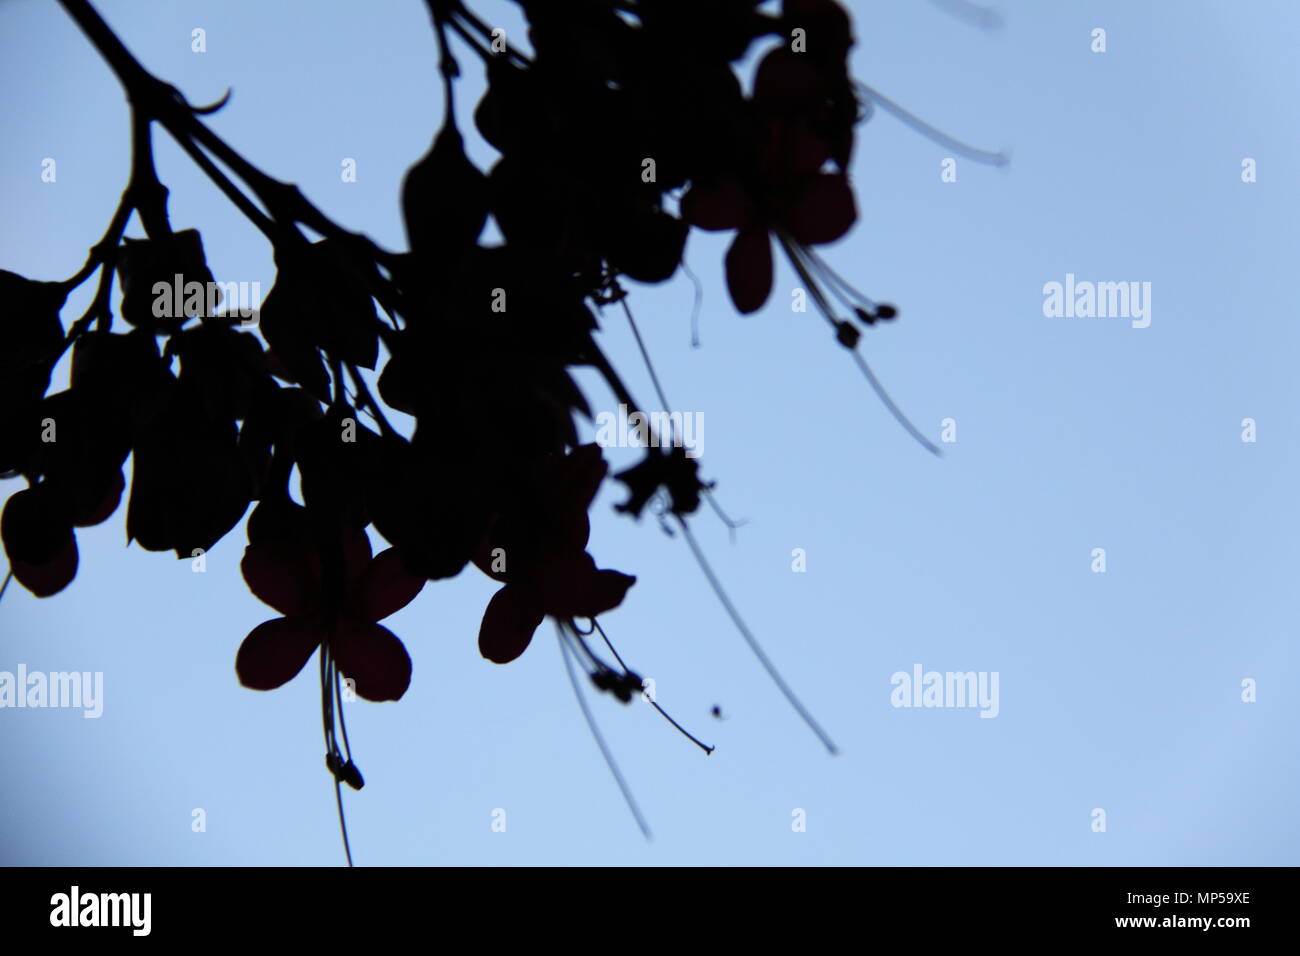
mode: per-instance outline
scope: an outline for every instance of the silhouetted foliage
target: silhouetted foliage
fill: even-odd
[[[773,243],[789,258],[842,346],[854,350],[860,333],[835,313],[834,297],[867,325],[896,313],[858,293],[818,259],[812,247],[843,237],[857,219],[849,168],[856,124],[867,112],[846,69],[852,38],[848,16],[834,0],[787,0],[769,13],[758,0],[518,0],[529,23],[530,58],[508,45],[459,0],[429,0],[446,98],[443,124],[405,178],[400,199],[410,251],[390,252],[328,220],[293,187],[267,176],[204,125],[201,110],[142,69],[85,0],[60,0],[115,71],[132,102],[132,177],[106,233],[75,277],[53,284],[0,273],[6,347],[0,368],[0,469],[30,485],[8,498],[1,531],[15,579],[39,597],[56,594],[77,574],[76,528],[105,521],[121,503],[125,459],[134,458],[126,518],[128,539],[187,559],[222,540],[252,506],[242,572],[251,592],[283,616],[254,627],[239,650],[235,668],[244,685],[267,691],[294,678],[319,648],[328,767],[339,783],[363,784],[339,727],[341,675],[367,700],[397,700],[407,690],[412,664],[401,641],[378,622],[414,599],[426,581],[454,577],[471,563],[502,585],[484,612],[478,640],[483,657],[502,664],[519,657],[548,615],[596,687],[628,702],[642,687],[639,675],[606,662],[583,641],[622,600],[636,578],[598,565],[589,552],[588,509],[608,469],[598,446],[580,445],[574,420],[592,413],[569,371],[592,366],[627,406],[640,409],[595,341],[596,308],[627,301],[621,278],[660,283],[677,273],[690,228],[735,231],[724,261],[730,297],[741,314],[762,308],[772,290]],[[159,313],[157,287],[212,282],[197,229],[172,230],[152,159],[151,131],[163,127],[272,243],[278,275],[260,311],[260,338],[206,300]],[[615,476],[629,495],[618,509],[639,518],[653,501],[662,522],[674,522],[704,561],[686,525],[710,490],[681,448],[648,447],[642,462]],[[467,159],[454,107],[454,40],[484,62],[488,84],[472,122],[501,156],[486,173]],[[59,313],[69,292],[98,274],[95,302],[65,331]],[[733,64],[765,40],[776,42],[759,63],[751,97],[744,95]],[[72,348],[70,388],[47,396],[51,369]],[[415,417],[409,438],[388,424],[383,405]],[[499,246],[479,244],[490,215],[505,239]],[[119,325],[109,307],[115,272],[123,292]],[[122,238],[131,214],[138,214],[148,238]],[[372,557],[368,526],[392,545]],[[294,470],[301,476],[301,506],[289,496]],[[375,399],[361,370],[378,370]]]

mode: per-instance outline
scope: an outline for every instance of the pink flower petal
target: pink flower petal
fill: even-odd
[[[712,182],[694,182],[681,201],[681,213],[683,218],[692,225],[708,231],[738,229],[749,223],[753,215],[753,206],[738,180],[729,177]]]
[[[400,699],[409,686],[412,667],[410,657],[400,639],[385,627],[376,623],[357,623],[343,626],[330,640],[331,651],[344,678],[353,680],[357,694],[365,699],[378,702]]]
[[[755,312],[764,305],[771,291],[773,275],[773,268],[770,239],[767,230],[764,226],[756,224],[745,227],[738,232],[725,257],[725,265],[728,290],[737,310],[743,314]]]
[[[252,689],[267,690],[278,688],[296,676],[302,669],[320,643],[320,635],[313,620],[302,618],[277,618],[263,623],[250,632],[241,645],[236,658],[236,668],[241,684]]]
[[[825,173],[812,178],[783,218],[792,238],[805,245],[829,243],[844,236],[856,221],[857,215],[853,192],[844,173]]]
[[[307,552],[278,554],[265,545],[249,544],[241,563],[242,574],[252,593],[260,600],[287,617],[299,617],[309,615],[317,609],[320,599],[319,571]]]
[[[354,600],[354,611],[367,622],[374,622],[381,620],[408,605],[420,592],[427,580],[409,572],[396,549],[388,548],[373,559],[362,574],[356,588]]]
[[[507,585],[498,591],[490,601],[482,619],[479,636],[479,648],[483,657],[498,664],[505,664],[518,658],[528,646],[536,629],[544,618],[544,613],[525,598],[523,589],[512,585]]]

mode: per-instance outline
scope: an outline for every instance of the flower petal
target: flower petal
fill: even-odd
[[[345,578],[349,588],[358,583],[362,578],[369,568],[372,558],[372,546],[368,535],[362,527],[346,538],[344,545]]]
[[[399,700],[409,686],[412,668],[410,657],[400,639],[385,627],[376,623],[358,623],[344,626],[330,640],[331,651],[343,676],[353,681],[357,695],[371,701]]]
[[[303,668],[320,642],[320,634],[312,620],[305,618],[277,618],[263,623],[250,632],[241,645],[236,658],[236,668],[241,684],[252,689],[267,690],[278,688],[296,676]]]
[[[815,64],[805,55],[782,46],[775,48],[764,57],[755,71],[752,99],[757,106],[767,112],[797,113],[801,110],[805,111],[825,97],[824,82]]]
[[[696,227],[709,231],[737,229],[749,223],[753,216],[753,207],[741,183],[736,178],[726,177],[713,182],[695,182],[682,198],[680,208],[683,219]]]
[[[597,571],[591,580],[588,592],[588,604],[582,610],[579,616],[592,617],[618,607],[623,601],[627,591],[636,581],[636,577],[611,569],[602,569]]]
[[[636,578],[616,571],[596,569],[594,559],[585,551],[547,562],[542,571],[542,584],[545,613],[564,619],[572,617],[592,617],[618,606]]]
[[[306,616],[315,611],[321,598],[318,566],[308,552],[290,553],[277,553],[266,545],[249,544],[241,563],[242,574],[252,593],[260,600],[287,617]]]
[[[61,551],[49,561],[41,564],[35,564],[16,559],[11,562],[11,569],[16,580],[37,597],[49,597],[65,588],[75,577],[79,562],[79,554],[75,536],[72,536]]]
[[[772,288],[773,268],[770,241],[766,227],[754,223],[738,231],[725,257],[726,276],[729,293],[738,311],[747,314],[757,311],[766,301]]]
[[[501,584],[507,583],[508,578],[505,561],[505,546],[508,539],[507,525],[499,515],[492,515],[488,530],[471,560],[479,570]]]
[[[563,481],[563,487],[559,492],[566,496],[571,504],[585,513],[594,499],[601,483],[607,474],[608,466],[604,460],[602,450],[598,444],[592,443],[576,447],[563,461],[560,470]]]
[[[798,242],[809,245],[829,243],[844,236],[856,221],[857,215],[853,191],[843,173],[825,173],[812,178],[800,193],[796,202],[792,204],[783,219],[793,238]]]
[[[586,547],[590,534],[588,511],[608,470],[599,446],[594,443],[577,447],[559,463],[552,478],[548,495],[556,504],[555,510],[557,524],[554,546],[581,550]]]
[[[116,510],[120,503],[125,486],[123,474],[120,467],[112,471],[104,482],[93,487],[98,493],[93,504],[85,507],[73,516],[73,524],[79,527],[90,527],[106,521]]]
[[[505,664],[519,657],[531,642],[533,634],[544,618],[544,613],[525,597],[526,591],[508,584],[495,594],[485,610],[479,633],[479,648],[483,657],[498,664]]]
[[[377,555],[369,564],[361,576],[354,593],[354,608],[357,614],[369,623],[379,621],[406,606],[415,598],[424,586],[426,579],[415,575],[408,571],[396,548],[388,548]]]

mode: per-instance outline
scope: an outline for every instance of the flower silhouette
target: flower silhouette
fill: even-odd
[[[560,619],[593,617],[619,606],[636,577],[613,570],[597,569],[593,557],[585,550],[591,533],[587,511],[608,469],[598,446],[584,444],[565,457],[549,460],[524,506],[495,520],[475,560],[477,567],[505,585],[490,600],[481,623],[478,645],[483,656],[496,663],[507,663],[519,657],[528,646],[536,629],[547,614]]]
[[[705,231],[738,230],[724,259],[728,290],[737,309],[745,315],[760,309],[770,295],[773,273],[771,235],[802,247],[829,243],[843,236],[857,220],[855,199],[844,170],[851,145],[851,124],[841,121],[847,99],[856,116],[856,101],[843,93],[841,77],[817,66],[816,61],[782,48],[770,52],[758,68],[752,101],[753,138],[747,161],[734,170],[693,183],[682,199],[682,218]]]
[[[399,638],[377,622],[411,603],[426,581],[409,573],[393,547],[372,556],[368,535],[362,529],[349,537],[342,551],[341,587],[329,587],[321,551],[300,543],[286,547],[257,541],[247,546],[241,567],[246,583],[258,598],[285,616],[261,624],[248,634],[237,653],[236,668],[241,684],[254,689],[267,690],[279,687],[299,673],[318,646],[326,645],[344,675],[354,681],[357,694],[370,701],[399,700],[409,685],[412,661]]]

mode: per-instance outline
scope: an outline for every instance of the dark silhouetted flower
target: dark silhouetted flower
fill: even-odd
[[[859,106],[847,74],[846,59],[852,42],[847,15],[833,0],[795,0],[784,5],[786,25],[806,32],[806,52],[780,47],[769,52],[759,64],[750,101],[751,132],[748,152],[732,171],[711,175],[694,182],[681,201],[683,219],[704,230],[738,230],[725,258],[727,283],[734,305],[744,315],[755,311],[765,303],[772,287],[772,235],[801,249],[836,241],[857,221],[856,203],[845,172],[852,152],[854,123],[859,119]]]
[[[562,620],[593,617],[617,607],[636,578],[617,571],[597,569],[593,557],[585,550],[591,533],[587,511],[608,469],[597,445],[583,445],[565,457],[552,459],[543,470],[530,502],[495,521],[475,561],[481,570],[506,585],[491,598],[480,626],[479,645],[482,656],[496,663],[508,663],[523,654],[538,626],[547,614]]]
[[[240,567],[249,588],[261,600],[285,616],[265,622],[248,634],[239,650],[235,666],[242,684],[263,691],[279,687],[297,675],[319,645],[326,645],[344,676],[354,681],[356,693],[369,701],[399,700],[410,684],[411,658],[399,638],[377,622],[409,604],[422,588],[425,580],[409,573],[392,547],[372,557],[369,538],[363,530],[350,536],[343,550],[342,587],[337,591],[326,586],[321,552],[301,542],[285,545],[283,538],[278,542],[250,542]]]

